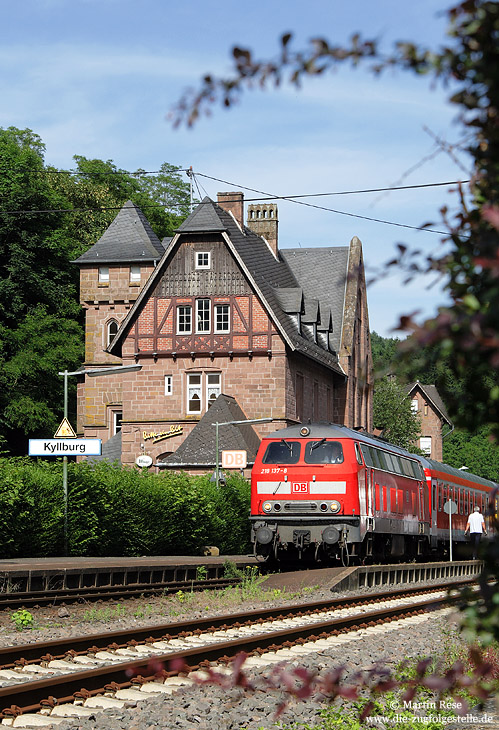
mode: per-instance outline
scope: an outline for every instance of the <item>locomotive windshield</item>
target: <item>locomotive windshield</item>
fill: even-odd
[[[283,440],[269,443],[261,463],[268,464],[294,464],[299,461],[301,442],[293,441]]]
[[[305,463],[312,464],[336,464],[343,463],[344,459],[342,446],[340,442],[322,440],[318,441],[310,441],[305,446],[305,455],[304,457]]]

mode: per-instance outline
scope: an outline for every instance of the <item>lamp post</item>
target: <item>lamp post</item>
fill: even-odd
[[[219,488],[219,426],[230,425],[252,424],[259,423],[271,422],[275,419],[268,417],[267,418],[253,419],[248,419],[236,421],[224,422],[216,422],[211,425],[214,425],[216,429],[215,435],[216,457],[215,465],[216,481],[216,487]]]
[[[136,365],[131,366],[113,366],[106,368],[82,369],[70,372],[66,370],[57,374],[64,377],[64,418],[68,419],[68,376],[88,375],[91,377],[95,377],[112,374],[136,371],[142,369],[142,365]],[[63,455],[63,483],[64,505],[64,554],[68,555],[68,495],[67,472],[68,457]]]

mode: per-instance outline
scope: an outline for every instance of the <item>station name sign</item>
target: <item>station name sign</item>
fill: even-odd
[[[102,442],[101,439],[87,438],[58,438],[54,439],[29,439],[29,455],[34,456],[68,456],[75,455],[82,456],[101,455]]]

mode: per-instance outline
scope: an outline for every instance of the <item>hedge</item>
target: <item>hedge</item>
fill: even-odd
[[[242,554],[249,550],[249,505],[250,491],[248,482],[238,475],[228,476],[226,486],[216,487],[207,476],[193,477],[180,473],[152,474],[147,471],[105,463],[68,462],[68,554],[78,556],[131,556],[200,554],[203,545],[216,545],[222,554]],[[0,558],[29,557],[50,557],[64,554],[64,505],[62,481],[62,461],[36,461],[26,458],[10,459],[0,457]]]

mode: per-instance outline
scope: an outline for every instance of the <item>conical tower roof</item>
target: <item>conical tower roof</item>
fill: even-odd
[[[141,210],[132,201],[128,201],[121,209],[114,220],[94,246],[73,262],[79,264],[91,264],[143,262],[158,261],[164,253],[164,248]]]

